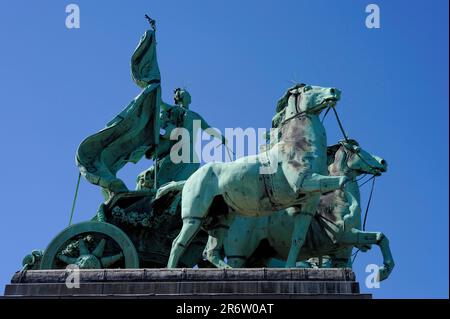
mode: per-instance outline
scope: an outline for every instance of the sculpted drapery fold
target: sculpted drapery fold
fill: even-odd
[[[124,182],[116,177],[116,173],[128,162],[137,163],[146,153],[148,157],[159,143],[159,119],[161,98],[160,75],[156,54],[156,42],[154,30],[148,30],[142,37],[131,58],[131,72],[133,81],[144,90],[134,99],[130,103],[123,111],[107,124],[105,128],[82,141],[78,148],[76,156],[76,162],[82,175],[90,182],[114,193],[121,192],[128,190]]]

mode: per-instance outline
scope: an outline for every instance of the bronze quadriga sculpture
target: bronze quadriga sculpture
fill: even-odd
[[[347,138],[335,145],[327,147],[326,131],[319,116],[324,111],[334,110],[342,95],[338,89],[300,84],[290,87],[278,102],[269,145],[258,155],[240,158],[229,163],[208,163],[202,167],[194,161],[194,151],[187,162],[174,163],[170,156],[175,143],[170,137],[172,131],[182,128],[194,136],[199,128],[192,125],[193,120],[201,121],[200,129],[206,130],[209,126],[200,115],[190,110],[191,97],[185,89],[175,89],[175,106],[162,102],[160,74],[156,56],[155,23],[151,20],[153,29],[146,31],[131,59],[132,78],[143,90],[130,104],[101,131],[85,139],[78,148],[76,159],[81,174],[90,182],[101,187],[105,200],[100,205],[92,220],[71,225],[53,239],[44,252],[34,251],[23,260],[23,271],[37,269],[63,269],[73,264],[82,269],[133,268],[215,267],[219,268],[269,266],[269,259],[273,257],[283,260],[287,268],[295,268],[300,261],[316,258],[332,267],[351,267],[351,257],[353,246],[365,251],[373,244],[380,246],[385,263],[380,269],[380,280],[387,278],[394,266],[387,238],[380,232],[366,232],[361,226],[360,194],[356,178],[362,174],[380,175],[388,169],[385,160],[370,154],[361,149],[356,141]],[[128,162],[137,162],[144,156],[154,160],[154,165],[138,176],[136,190],[131,190],[115,175]],[[272,255],[256,250],[263,241],[270,244]],[[225,144],[227,139],[218,133],[210,133]],[[193,149],[193,140],[189,138],[189,148]]]

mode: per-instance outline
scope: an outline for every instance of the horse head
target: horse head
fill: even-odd
[[[344,174],[348,176],[355,177],[362,174],[368,174],[378,176],[387,171],[387,161],[375,155],[373,155],[362,149],[357,141],[353,140],[342,140],[338,144],[328,147],[329,169],[331,175],[340,175]]]
[[[326,88],[318,86],[314,86],[303,84],[297,84],[297,85],[289,89],[277,103],[277,113],[282,114],[285,121],[300,114],[314,114],[318,115],[324,109],[330,106],[334,107],[340,98],[341,92],[335,88]]]

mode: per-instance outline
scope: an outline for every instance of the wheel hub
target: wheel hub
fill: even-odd
[[[89,255],[83,255],[79,257],[78,258],[75,264],[79,266],[80,269],[100,269],[102,268],[100,260],[95,256],[91,254],[87,254]]]

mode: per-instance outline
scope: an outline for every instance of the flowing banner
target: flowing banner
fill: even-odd
[[[131,58],[131,71],[134,82],[144,89],[123,111],[107,124],[106,128],[88,137],[79,145],[76,156],[76,162],[82,175],[90,182],[114,193],[127,191],[128,189],[123,181],[116,177],[116,173],[128,162],[137,163],[145,154],[150,155],[159,141],[159,118],[161,97],[160,74],[156,54],[156,42],[154,30],[147,30],[141,39]]]

